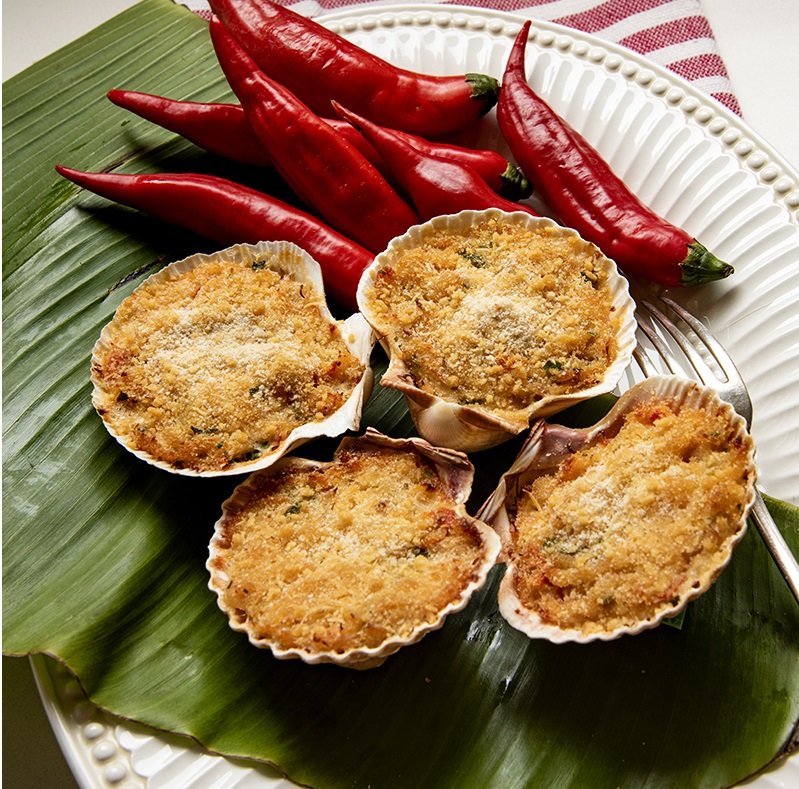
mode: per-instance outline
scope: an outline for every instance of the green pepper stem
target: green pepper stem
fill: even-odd
[[[719,259],[698,241],[694,241],[689,247],[688,255],[681,265],[681,281],[684,286],[695,286],[726,278],[732,274],[734,270],[732,266]]]
[[[507,168],[501,176],[501,185],[500,194],[507,199],[516,201],[525,199],[531,195],[533,190],[532,185],[520,169],[513,162],[508,162]]]
[[[500,85],[497,79],[480,73],[466,73],[465,80],[471,87],[471,98],[483,103],[481,115],[485,114],[497,103],[500,89]]]

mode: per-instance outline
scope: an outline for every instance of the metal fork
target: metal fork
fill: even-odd
[[[639,328],[639,343],[633,356],[645,377],[660,374],[649,355],[654,351],[670,373],[684,377],[686,372],[703,384],[716,390],[721,398],[731,404],[751,429],[752,403],[742,376],[727,352],[700,321],[668,296],[661,294],[651,299],[638,297],[636,314]],[[799,563],[787,544],[766,507],[760,492],[755,490],[755,499],[750,516],[794,596],[799,603]],[[667,339],[679,348],[689,369],[685,369]],[[648,350],[640,341],[642,333],[653,347]],[[718,367],[718,371],[711,367],[712,359]],[[687,327],[687,333],[681,326]]]

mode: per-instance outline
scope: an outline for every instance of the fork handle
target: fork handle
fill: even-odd
[[[750,511],[750,515],[773,558],[799,604],[799,564],[775,523],[765,504],[760,492],[756,489],[754,503]]]

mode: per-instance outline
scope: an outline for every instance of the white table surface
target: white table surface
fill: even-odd
[[[774,147],[794,169],[799,170],[799,9],[798,0],[701,0],[715,35],[745,120],[750,127]],[[43,711],[27,662],[18,658],[3,658],[3,784],[11,789],[66,789],[76,785],[58,747]],[[85,0],[75,3],[52,0],[6,0],[3,7],[3,81],[133,4],[138,0]]]

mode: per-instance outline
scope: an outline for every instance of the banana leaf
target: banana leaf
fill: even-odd
[[[230,99],[208,40],[205,22],[167,0],[146,0],[4,85],[4,306],[3,649],[8,654],[51,653],[71,668],[95,704],[158,728],[190,735],[213,751],[271,762],[296,781],[318,787],[727,786],[754,774],[789,748],[799,717],[799,611],[755,532],[750,531],[716,585],[691,606],[680,629],[661,627],[631,639],[582,646],[533,642],[503,623],[494,596],[502,568],[494,569],[488,587],[442,629],[368,673],[277,661],[229,629],[206,585],[205,557],[214,522],[235,481],[171,477],[127,455],[108,435],[90,406],[89,357],[95,338],[122,298],[155,266],[209,247],[203,240],[76,190],[52,171],[57,162],[82,169],[203,170],[277,190],[270,177],[222,162],[121,111],[103,98],[107,89],[126,87],[189,99]],[[402,401],[378,388],[366,410],[365,421],[392,435],[408,434],[412,427]],[[477,474],[473,501],[482,501],[515,445],[474,455]],[[799,546],[799,515],[795,506],[768,501],[795,551]],[[600,402],[571,414],[575,422],[591,423]],[[333,442],[320,442],[309,449],[319,457],[330,453]]]

